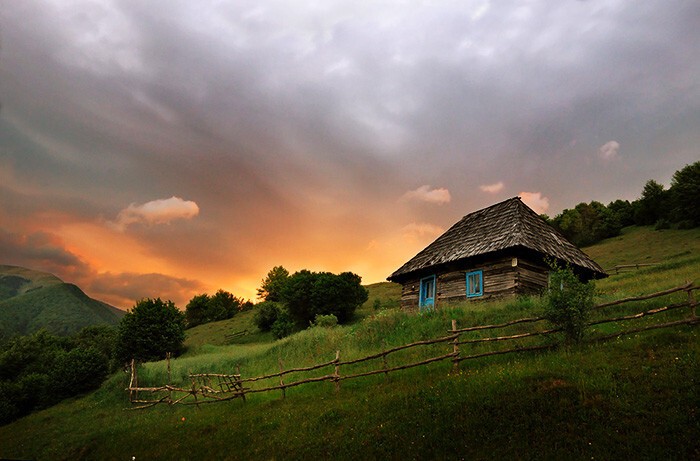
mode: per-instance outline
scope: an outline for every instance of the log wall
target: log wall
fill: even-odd
[[[483,296],[469,299],[476,301],[506,296],[513,296],[521,294],[539,294],[548,284],[548,272],[546,268],[536,263],[519,258],[503,257],[492,261],[488,261],[472,267],[468,267],[437,274],[436,299],[436,309],[443,303],[466,300],[466,273],[477,270],[483,270]],[[415,278],[402,284],[401,307],[405,309],[417,309],[419,300],[420,278]]]

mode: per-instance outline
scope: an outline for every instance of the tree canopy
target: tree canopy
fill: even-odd
[[[361,284],[361,277],[348,271],[337,275],[327,272],[311,272],[307,270],[302,270],[289,277],[282,290],[282,299],[290,315],[299,326],[308,326],[317,315],[334,314],[340,323],[345,323],[351,319],[356,309],[368,299],[367,291]]]
[[[265,301],[278,302],[282,300],[282,290],[289,276],[289,272],[282,266],[274,266],[268,273],[265,279],[262,280],[261,288],[257,288],[258,298],[263,299]]]
[[[172,301],[164,301],[159,298],[154,299],[146,298],[137,303],[121,320],[118,329],[116,349],[117,356],[122,362],[126,362],[133,358],[140,361],[162,360],[168,352],[176,354],[182,353],[185,336],[185,314],[178,309]]]

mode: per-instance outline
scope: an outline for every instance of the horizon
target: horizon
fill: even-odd
[[[648,179],[669,186],[672,173],[698,160],[700,140],[700,4],[685,2],[610,0],[595,2],[452,2],[340,1],[260,4],[251,0],[206,1],[195,4],[156,1],[143,4],[108,0],[77,0],[69,3],[31,0],[7,3],[0,13],[0,262],[50,273],[81,288],[90,296],[125,310],[144,297],[171,299],[182,309],[194,295],[222,289],[255,302],[257,289],[271,267],[282,265],[291,273],[302,270],[358,273],[365,285],[380,282],[465,215],[518,195],[539,214],[555,215],[583,201],[635,200]]]

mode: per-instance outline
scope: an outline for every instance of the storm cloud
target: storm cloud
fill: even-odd
[[[674,171],[698,159],[700,112],[700,6],[697,2],[610,0],[592,2],[392,1],[261,2],[251,1],[24,0],[6,3],[0,10],[0,228],[3,232],[2,264],[25,261],[69,279],[72,272],[103,274],[159,274],[179,281],[180,300],[188,290],[224,288],[249,298],[269,268],[281,264],[289,269],[356,270],[368,283],[382,280],[442,230],[473,210],[521,194],[530,194],[531,203],[552,215],[583,200],[636,199],[648,178],[667,184]],[[32,247],[35,252],[53,253],[51,258],[19,258]],[[48,264],[60,257],[75,258],[74,266]],[[105,280],[87,279],[102,293],[109,292]],[[17,236],[52,236],[37,243]]]

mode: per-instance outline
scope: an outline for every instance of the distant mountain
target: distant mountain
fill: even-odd
[[[76,285],[66,283],[57,277],[51,274],[14,266],[0,265],[0,339],[20,335],[30,334],[42,328],[58,335],[70,335],[87,326],[103,324],[116,325],[125,313],[119,309],[89,297]]]

